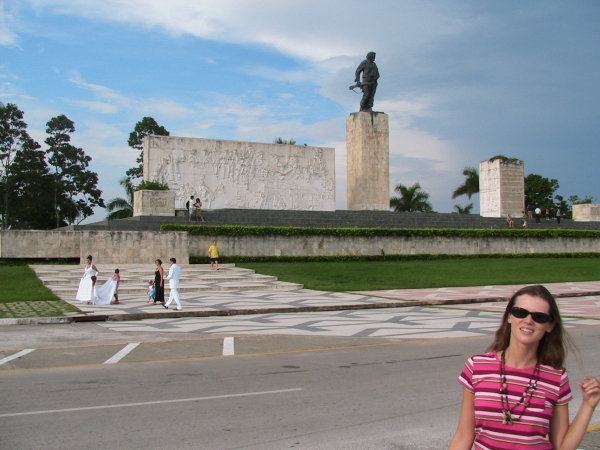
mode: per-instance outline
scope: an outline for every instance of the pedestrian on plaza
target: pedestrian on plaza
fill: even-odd
[[[462,407],[458,427],[450,445],[449,450],[470,450],[474,444],[476,449],[561,449],[576,450],[583,438],[593,413],[600,400],[600,383],[595,377],[587,376],[577,383],[582,390],[582,402],[574,421],[569,423],[568,402],[573,399],[568,376],[564,367],[567,350],[566,345],[570,340],[564,328],[557,304],[551,293],[541,285],[525,286],[514,294],[508,303],[494,341],[485,353],[469,358],[459,378],[460,384],[464,387]]]
[[[170,258],[171,266],[168,273],[167,278],[169,280],[170,294],[169,299],[166,304],[163,304],[164,308],[168,309],[169,306],[174,300],[177,306],[175,310],[180,311],[184,310],[183,309],[180,300],[178,289],[179,289],[180,279],[181,273],[182,271],[180,266],[176,264],[176,258],[172,257],[174,258]]]
[[[214,270],[215,266],[217,271],[219,270],[218,264],[219,254],[219,249],[217,245],[217,241],[215,239],[210,247],[209,246],[208,253],[211,264],[211,270]]]
[[[541,215],[541,210],[538,205],[535,209],[535,222],[537,223],[541,223],[540,219]]]
[[[164,297],[164,270],[162,266],[162,262],[159,258],[155,260],[156,267],[154,283],[155,292],[156,292],[154,299],[154,306],[158,303],[164,305],[165,300]]]
[[[149,280],[148,283],[148,298],[147,303],[154,302],[155,302],[156,294],[155,286],[154,284],[154,280]]]
[[[508,225],[510,228],[514,228],[514,221],[511,214],[509,213],[507,216],[507,221]]]
[[[546,210],[546,219],[548,222],[551,218],[551,211],[548,207]]]
[[[101,305],[120,304],[118,297],[118,290],[120,283],[120,278],[119,269],[117,268],[112,276],[105,282],[103,286],[97,289],[97,297],[94,305]],[[113,297],[115,300],[113,303]]]
[[[529,219],[533,219],[533,214],[534,210],[533,205],[528,205],[527,210]]]
[[[205,222],[205,219],[203,217],[201,209],[202,205],[202,202],[200,198],[197,198],[195,202],[195,208],[196,220],[200,219],[203,222]]]
[[[86,264],[84,270],[84,274],[79,284],[78,290],[76,294],[76,299],[80,301],[85,302],[89,305],[94,304],[97,299],[97,294],[96,283],[99,272],[93,260],[93,255],[88,255],[86,259]]]
[[[186,203],[186,207],[188,210],[188,221],[197,220],[195,219],[196,213],[196,209],[195,205],[194,196],[192,195],[188,201]]]
[[[560,224],[560,220],[561,220],[562,213],[561,209],[557,209],[556,217],[557,223],[558,224]]]
[[[527,229],[528,227],[527,222],[528,216],[524,210],[522,212],[522,218],[523,222],[522,227]]]

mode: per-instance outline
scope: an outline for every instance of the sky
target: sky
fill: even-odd
[[[452,212],[455,205],[474,203],[474,211],[479,212],[479,195],[451,200],[451,194],[464,180],[462,169],[500,154],[523,160],[526,174],[534,173],[559,180],[558,195],[591,196],[600,203],[600,128],[598,124],[600,105],[600,2],[593,0],[554,1],[428,0],[219,0],[0,0],[0,103],[15,103],[24,113],[30,134],[43,145],[47,121],[63,113],[76,124],[72,142],[93,158],[89,168],[97,173],[104,200],[125,195],[118,182],[133,165],[139,153],[126,145],[129,134],[140,119],[149,115],[176,136],[263,142],[292,138],[301,144],[336,148],[336,208],[346,210],[346,117],[358,109],[361,96],[349,90],[357,66],[369,51],[375,51],[381,76],[373,109],[390,115],[390,194],[398,183],[411,187],[417,181],[429,195],[435,212]],[[106,212],[100,208],[86,223],[104,219]]]

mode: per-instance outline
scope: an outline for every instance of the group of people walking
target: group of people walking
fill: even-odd
[[[92,255],[87,256],[83,276],[80,281],[76,299],[89,305],[100,305],[119,304],[118,291],[120,281],[119,268],[115,269],[115,273],[106,281],[102,287],[97,288],[97,280],[100,272],[94,262]],[[175,302],[177,311],[183,311],[179,293],[180,280],[182,272],[181,266],[177,264],[176,257],[170,258],[171,265],[166,279],[169,283],[170,292],[169,299],[165,302],[164,288],[165,284],[165,276],[161,258],[155,260],[156,268],[153,279],[148,282],[148,303],[155,305],[159,304],[168,309],[172,302]],[[219,247],[214,239],[208,251],[212,270],[219,270],[218,262],[219,258]]]
[[[94,262],[92,255],[88,255],[86,259],[86,265],[84,269],[84,274],[80,282],[76,296],[77,300],[85,302],[89,305],[93,304],[96,305],[119,304],[118,293],[118,289],[120,282],[119,268],[115,269],[114,273],[104,284],[101,288],[97,289],[97,279],[99,271]]]

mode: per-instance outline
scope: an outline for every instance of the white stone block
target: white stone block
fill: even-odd
[[[133,216],[174,216],[175,212],[175,192],[171,190],[164,191],[154,190],[141,190],[134,192],[134,207]]]
[[[501,159],[496,159],[493,162],[488,160],[480,162],[479,173],[480,215],[483,217],[506,217],[509,213],[515,218],[521,217],[522,213],[525,209],[525,199],[524,166],[523,161],[505,161]]]
[[[600,204],[577,204],[573,206],[573,220],[581,222],[600,222]]]

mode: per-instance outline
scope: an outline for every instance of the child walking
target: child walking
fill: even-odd
[[[149,280],[148,285],[148,293],[149,297],[147,303],[150,303],[151,301],[155,303],[156,302],[155,297],[156,299],[156,292],[154,284],[154,280]]]

